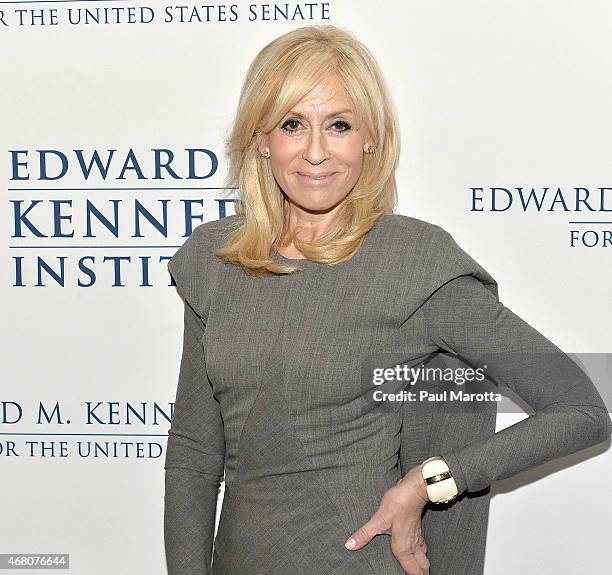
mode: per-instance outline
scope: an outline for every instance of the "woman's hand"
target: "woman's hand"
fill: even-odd
[[[367,522],[350,536],[345,545],[348,549],[356,550],[361,548],[371,541],[374,536],[380,534],[391,534],[391,548],[394,555],[407,575],[429,575],[429,561],[426,555],[427,547],[421,531],[421,517],[422,509],[429,500],[427,495],[426,486],[421,473],[422,464],[412,468],[407,474],[383,495],[378,509]],[[356,543],[351,546],[351,538]]]

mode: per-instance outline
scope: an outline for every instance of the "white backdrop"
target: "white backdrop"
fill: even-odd
[[[166,271],[166,262],[198,222],[219,218],[226,164],[223,147],[246,68],[259,49],[276,36],[301,25],[328,22],[350,29],[371,48],[386,76],[401,119],[402,153],[398,174],[400,212],[441,225],[499,281],[501,300],[568,353],[612,353],[610,289],[612,282],[611,96],[612,10],[611,2],[538,0],[438,2],[343,0],[277,3],[294,17],[274,16],[274,3],[215,3],[207,14],[201,3],[185,3],[66,0],[55,2],[0,2],[0,52],[2,60],[0,151],[3,307],[0,412],[0,478],[3,496],[0,553],[68,553],[73,574],[166,573],[163,543],[163,464],[171,404],[176,390],[182,335],[182,305]],[[612,460],[605,444],[493,485],[486,574],[600,572],[607,559]],[[542,209],[522,208],[518,188],[545,196]],[[576,187],[588,189],[590,206],[575,210]],[[500,414],[498,429],[512,423],[525,414]],[[496,188],[497,207],[511,207],[491,212],[491,188]],[[609,358],[599,390],[611,373]],[[96,151],[101,164],[87,170]]]

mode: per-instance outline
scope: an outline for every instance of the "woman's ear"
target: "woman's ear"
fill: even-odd
[[[255,141],[259,154],[265,154],[267,151],[269,154],[268,141],[268,135],[258,131],[255,134]]]
[[[373,153],[374,151],[374,147],[372,143],[369,142],[364,145],[364,153]]]

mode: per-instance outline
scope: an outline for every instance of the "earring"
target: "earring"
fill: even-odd
[[[260,152],[260,155],[263,157],[268,158],[270,157],[270,153],[269,150],[265,150],[264,152]]]
[[[365,151],[369,154],[374,152],[374,147],[370,144],[368,144]]]

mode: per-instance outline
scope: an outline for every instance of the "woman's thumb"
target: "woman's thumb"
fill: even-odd
[[[360,549],[371,541],[374,536],[383,532],[379,527],[378,523],[376,520],[376,516],[373,516],[361,527],[350,535],[348,539],[345,543],[345,547],[350,550]]]

